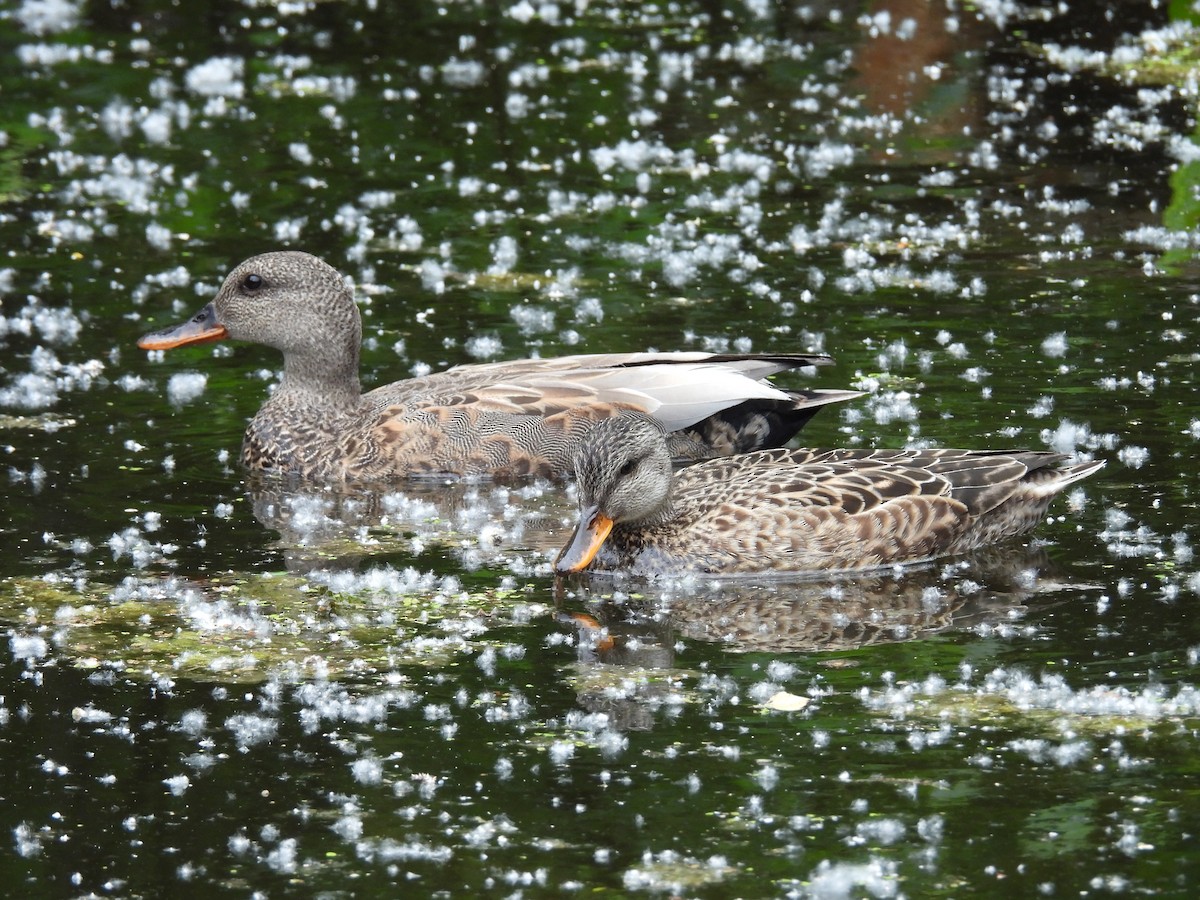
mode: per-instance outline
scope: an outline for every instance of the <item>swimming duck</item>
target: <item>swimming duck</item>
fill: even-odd
[[[913,563],[962,552],[1024,533],[1036,525],[1056,493],[1102,468],[1104,460],[1067,465],[1062,454],[1038,451],[769,449],[695,464],[674,475],[663,429],[650,420],[614,419],[598,423],[583,441],[574,458],[580,515],[574,534],[555,560],[556,573],[595,571],[647,574],[692,572],[722,574],[851,570]]]
[[[850,391],[785,391],[763,380],[786,369],[832,362],[822,354],[639,353],[584,355],[463,366],[361,392],[359,377],[361,319],[348,284],[334,268],[308,253],[285,251],[254,256],[237,266],[226,278],[216,297],[187,322],[142,336],[139,348],[161,350],[229,338],[261,343],[284,353],[283,379],[247,426],[240,461],[252,472],[286,473],[305,480],[347,482],[380,481],[415,475],[491,476],[562,476],[569,471],[572,448],[595,422],[614,416],[654,417],[670,434],[670,453],[680,459],[697,459],[779,445],[789,440],[821,406],[860,395]]]

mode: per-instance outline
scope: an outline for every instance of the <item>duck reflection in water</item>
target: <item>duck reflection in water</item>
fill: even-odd
[[[813,670],[854,664],[854,652],[870,647],[934,639],[947,633],[975,631],[983,635],[1036,626],[1031,616],[1097,586],[1064,581],[1041,547],[997,546],[938,563],[818,578],[694,579],[657,582],[652,592],[643,578],[591,579],[568,585],[558,582],[559,622],[576,635],[578,662],[574,680],[580,704],[589,711],[606,713],[617,730],[652,728],[680,688],[670,674],[677,671],[681,678],[711,653],[696,646],[708,644],[731,654],[765,654]]]

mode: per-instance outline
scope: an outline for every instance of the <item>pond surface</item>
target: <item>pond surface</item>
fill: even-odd
[[[327,3],[91,4],[29,0],[0,7],[0,558],[0,864],[8,889],[23,896],[889,896],[1195,894],[1200,883],[1200,733],[1195,373],[1200,293],[1195,34],[1184,4],[838,3]],[[135,339],[198,310],[241,258],[283,246],[316,252],[355,281],[366,324],[365,385],[478,359],[658,348],[830,352],[838,364],[779,382],[868,392],[817,417],[802,436],[809,445],[1047,447],[1109,464],[1056,505],[1031,540],[917,570],[831,581],[553,582],[549,562],[568,531],[574,495],[560,486],[399,484],[378,493],[292,490],[250,481],[235,467],[242,429],[278,376],[280,358],[262,347],[221,344],[148,356]]]

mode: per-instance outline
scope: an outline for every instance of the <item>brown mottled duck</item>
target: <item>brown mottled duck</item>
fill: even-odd
[[[669,434],[670,453],[678,459],[701,459],[786,443],[821,406],[860,395],[849,391],[786,391],[764,379],[787,369],[830,363],[822,354],[621,353],[522,360],[463,366],[361,392],[359,378],[361,319],[350,289],[338,271],[311,254],[287,251],[258,255],[240,264],[227,277],[215,298],[187,322],[142,336],[139,348],[161,350],[228,338],[264,344],[283,352],[283,379],[247,426],[240,460],[252,472],[280,472],[306,480],[348,482],[388,480],[416,475],[488,476],[563,475],[569,471],[572,450],[595,422],[614,417],[654,418]]]
[[[1055,494],[1103,467],[1103,460],[1069,464],[1061,453],[1037,451],[769,449],[703,462],[674,473],[664,430],[651,421],[615,419],[599,423],[582,443],[574,459],[581,515],[572,538],[556,559],[555,572],[703,573],[724,574],[819,572],[873,568],[918,562],[964,552],[1027,532],[1039,522]]]

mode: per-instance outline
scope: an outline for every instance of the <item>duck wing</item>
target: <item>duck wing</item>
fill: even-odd
[[[1044,452],[815,450],[767,450],[708,462],[678,473],[675,489],[676,510],[694,536],[720,543],[723,551],[761,569],[826,569],[859,568],[919,561],[966,550],[1027,531],[1039,522],[1054,494],[1104,465],[1100,462],[1061,467],[1062,455]]]
[[[806,464],[818,461],[837,461],[868,471],[879,466],[896,466],[911,472],[923,470],[941,477],[948,483],[950,495],[965,504],[971,516],[981,517],[1016,499],[1032,501],[1051,497],[1070,485],[1090,475],[1105,465],[1104,460],[1065,465],[1069,457],[1053,451],[937,449],[916,450],[839,450],[778,451],[779,458],[797,464]]]
[[[383,386],[365,394],[374,408],[398,405],[421,407],[468,405],[499,412],[548,415],[580,405],[612,404],[620,408],[634,408],[652,415],[672,431],[692,425],[723,409],[749,399],[789,400],[792,394],[763,380],[788,369],[828,364],[831,358],[817,354],[736,355],[683,352],[663,353],[593,354],[458,366],[436,374]],[[840,398],[853,392],[832,392]]]
[[[722,355],[699,353],[640,353],[588,355],[470,365],[376,389],[363,396],[374,417],[377,440],[405,457],[420,458],[432,453],[441,461],[428,467],[451,466],[454,452],[472,458],[467,470],[490,465],[516,472],[545,470],[543,455],[551,458],[549,470],[557,474],[568,469],[570,448],[596,421],[618,415],[643,414],[655,418],[671,433],[671,452],[677,458],[694,460],[781,444],[790,439],[822,406],[860,395],[851,391],[790,391],[761,379],[786,369],[828,363],[828,357],[810,354]]]

